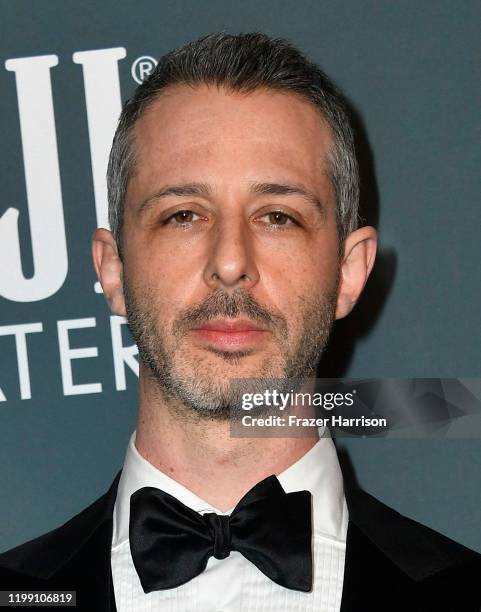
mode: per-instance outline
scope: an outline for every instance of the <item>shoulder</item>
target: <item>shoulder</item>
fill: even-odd
[[[426,526],[401,514],[366,492],[357,488],[346,490],[349,513],[349,526],[346,550],[346,566],[353,582],[353,590],[361,590],[367,584],[372,584],[374,579],[376,587],[385,598],[394,595],[403,604],[425,602],[424,610],[481,611],[481,588],[479,584],[481,573],[481,555]]]
[[[373,496],[359,488],[355,488],[346,492],[350,519],[373,543],[387,554],[400,563],[404,560],[410,567],[412,575],[422,578],[441,570],[448,566],[474,561],[481,561],[481,555],[431,528],[401,514]]]
[[[21,577],[30,576],[34,581],[49,579],[56,571],[79,551],[98,529],[102,524],[111,519],[118,481],[120,476],[120,471],[107,492],[99,498],[62,525],[40,536],[19,545],[0,554],[0,573],[1,583],[5,584],[5,578],[16,584]]]

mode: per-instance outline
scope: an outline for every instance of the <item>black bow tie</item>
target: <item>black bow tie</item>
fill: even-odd
[[[312,584],[311,517],[311,494],[307,490],[286,494],[275,476],[269,476],[251,489],[239,502],[230,516],[213,513],[200,514],[184,505],[171,495],[152,487],[141,488],[131,496],[129,533],[132,558],[145,593],[180,586],[201,573],[205,568],[209,558],[225,559],[233,550],[238,551],[273,581],[284,587],[302,591],[310,591]]]

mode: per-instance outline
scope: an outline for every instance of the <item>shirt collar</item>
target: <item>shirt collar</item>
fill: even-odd
[[[342,475],[333,441],[330,437],[321,437],[317,443],[304,455],[292,465],[276,476],[286,493],[302,490],[309,490],[313,497],[313,528],[315,533],[324,537],[342,542],[346,542],[348,516],[344,493]],[[140,455],[135,445],[135,430],[130,438],[119,483],[113,515],[113,530],[112,547],[118,546],[128,539],[129,530],[130,496],[141,487],[149,486],[158,488],[168,493],[190,508],[200,513],[213,512],[220,514],[228,514],[232,511],[222,512],[155,467]]]

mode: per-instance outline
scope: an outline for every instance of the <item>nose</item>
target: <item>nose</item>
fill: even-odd
[[[231,217],[223,220],[212,234],[212,242],[209,248],[208,260],[204,270],[204,282],[213,290],[221,288],[228,289],[244,288],[249,290],[259,281],[259,273],[255,261],[255,256],[252,241],[248,229],[246,221],[240,218],[235,220]]]

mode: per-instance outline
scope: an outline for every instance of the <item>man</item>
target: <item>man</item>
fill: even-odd
[[[344,484],[331,437],[231,437],[230,425],[237,396],[231,383],[234,379],[312,380],[334,320],[346,316],[354,306],[373,267],[377,236],[373,227],[358,227],[358,176],[351,127],[342,96],[323,73],[286,42],[255,33],[243,35],[212,34],[167,55],[124,108],[114,140],[108,172],[111,231],[98,228],[93,237],[93,262],[112,312],[127,317],[140,354],[138,422],[127,451],[124,467],[104,496],[60,528],[0,556],[2,589],[74,590],[81,610],[250,610],[263,611],[480,610],[481,598],[476,582],[481,566],[479,555],[404,517],[362,492]]]

